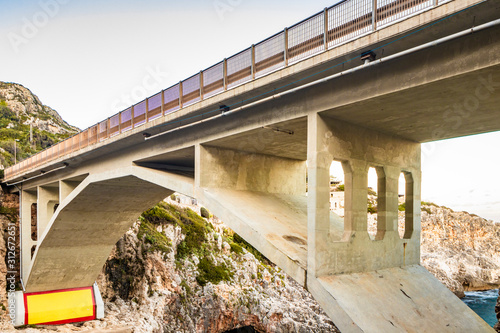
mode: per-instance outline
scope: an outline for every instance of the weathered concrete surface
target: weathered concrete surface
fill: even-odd
[[[366,332],[495,332],[492,328],[471,310],[451,292],[431,275],[426,269],[418,265],[397,267],[375,271],[351,274],[325,276],[318,279],[323,288],[337,301],[339,305],[353,320],[359,328],[338,328],[343,332],[359,331]],[[336,315],[332,310],[331,315],[337,326]],[[325,307],[328,314],[329,305]]]
[[[420,256],[419,248],[420,240],[420,210],[413,207],[420,207],[420,144],[403,139],[314,114],[309,119],[308,144],[309,212],[308,216],[309,254],[308,260],[309,274],[317,276],[352,273],[382,269],[391,267],[418,264]],[[341,161],[344,169],[345,179],[345,203],[344,234],[341,242],[335,242],[330,233],[329,204],[330,190],[329,186],[330,166],[333,160]],[[370,240],[367,230],[368,167],[376,167],[379,171],[379,193],[380,203],[378,207],[379,218],[377,225],[378,234],[375,241]],[[402,240],[399,236],[397,230],[398,194],[398,178],[403,171],[411,179],[406,188],[406,233]]]

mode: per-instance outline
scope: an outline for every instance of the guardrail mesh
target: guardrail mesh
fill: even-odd
[[[227,59],[227,71],[226,75],[227,87],[228,89],[248,81],[252,79],[252,74],[251,70],[252,66],[252,59],[251,48],[249,48],[232,57]]]
[[[277,69],[284,67],[285,63],[285,46],[284,31],[256,45],[254,49],[255,57],[255,76],[259,77]]]

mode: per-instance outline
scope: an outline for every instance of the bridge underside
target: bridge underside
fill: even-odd
[[[192,127],[145,140],[141,131],[89,153],[86,160],[77,156],[68,159],[68,168],[25,183],[21,192],[23,235],[23,278],[27,292],[66,287],[91,286],[113,246],[141,212],[175,191],[195,197],[256,248],[311,292],[342,332],[459,332],[493,331],[487,324],[420,266],[420,142],[500,130],[498,119],[500,100],[500,29],[492,28],[436,47],[426,52],[421,51],[298,91]],[[345,179],[345,213],[343,219],[330,212],[330,166],[333,160],[342,163]],[[376,169],[378,180],[378,218],[376,239],[370,239],[367,230],[367,179],[370,166]],[[402,239],[398,232],[398,180],[402,172],[406,177],[405,233]],[[30,215],[32,202],[38,206],[38,241],[30,241]],[[162,126],[147,128],[149,134],[161,134]],[[32,261],[31,246],[37,246]]]
[[[420,144],[315,114],[291,121],[240,133],[236,136],[211,141],[178,151],[136,161],[133,166],[84,175],[78,180],[65,180],[39,187],[36,195],[28,190],[22,192],[23,208],[30,196],[37,199],[40,208],[60,194],[60,204],[48,221],[39,241],[28,271],[23,272],[26,292],[35,292],[55,289],[91,286],[100,271],[112,247],[142,212],[175,191],[195,197],[273,262],[311,291],[342,332],[420,331],[423,326],[429,332],[452,332],[489,327],[479,317],[419,265],[420,215]],[[333,160],[342,162],[345,176],[345,216],[341,218],[330,211],[330,166]],[[367,233],[367,180],[369,167],[375,167],[378,175],[378,211],[377,234],[373,241]],[[405,235],[401,238],[398,232],[398,178],[403,171],[407,178]],[[39,209],[40,216],[49,213]],[[54,197],[44,194],[51,191]]]

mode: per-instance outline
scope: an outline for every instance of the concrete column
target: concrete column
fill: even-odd
[[[32,246],[37,245],[37,242],[33,241],[31,235],[31,210],[32,204],[37,202],[37,197],[36,193],[31,192],[27,191],[21,191],[21,205],[20,210],[21,236],[21,277],[25,282],[28,277],[31,261],[31,250]]]
[[[377,168],[378,182],[378,219],[376,240],[382,240],[387,233],[392,232],[397,232],[398,220],[398,184],[400,172],[399,167],[386,166]],[[381,177],[381,173],[383,173],[383,177]]]
[[[38,239],[40,240],[48,224],[54,213],[55,205],[59,203],[59,189],[52,187],[42,187],[38,187],[37,210],[37,229]]]
[[[344,229],[344,233],[343,240],[346,241],[355,234],[356,231],[367,232],[367,194],[368,172],[368,167],[366,161],[355,160],[351,160],[343,163],[345,179],[345,206]]]
[[[314,113],[308,116],[308,208],[308,274],[314,274],[316,277],[317,269],[317,262],[321,252],[325,252],[328,244],[328,235],[330,231],[330,212],[329,208],[330,204],[329,200],[330,192],[330,166],[332,162],[332,156],[328,151],[328,146],[325,144],[327,139],[331,134],[328,130],[327,126],[323,120],[318,114]]]
[[[387,180],[385,171],[383,167],[377,167],[375,168],[377,175],[377,231],[375,236],[375,240],[381,240],[384,238],[387,227],[388,214],[391,214],[387,209]]]

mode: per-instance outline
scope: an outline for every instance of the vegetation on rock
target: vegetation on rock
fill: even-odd
[[[76,133],[78,129],[67,124],[55,111],[41,103],[39,99],[23,86],[17,84],[11,83],[0,82],[0,165],[7,167],[13,165],[15,161],[20,161],[65,139]]]
[[[212,260],[207,257],[202,258],[197,266],[198,268],[199,274],[196,278],[197,282],[202,286],[206,285],[209,281],[213,284],[217,284],[222,281],[229,281],[233,277],[234,273],[229,269],[225,263],[218,264],[214,264]]]
[[[160,202],[159,204],[142,214],[142,218],[153,224],[172,224],[180,227],[185,235],[185,239],[181,243],[177,245],[176,255],[177,259],[182,259],[187,257],[192,254],[204,256],[205,252],[206,233],[213,229],[209,223],[189,208],[181,208],[165,202]]]

